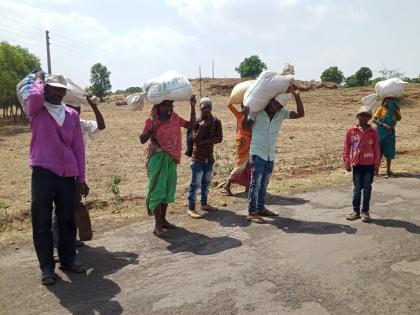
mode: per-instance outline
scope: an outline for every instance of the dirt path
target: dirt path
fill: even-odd
[[[375,183],[373,198],[373,224],[345,222],[344,216],[351,211],[351,186],[305,193],[290,197],[271,197],[270,208],[279,211],[280,217],[263,226],[249,225],[244,218],[245,209],[225,209],[208,215],[202,220],[193,220],[183,215],[172,218],[181,228],[173,232],[168,240],[157,239],[151,233],[153,221],[132,224],[104,234],[80,251],[80,260],[90,268],[86,275],[66,275],[60,272],[61,281],[49,289],[40,285],[36,259],[30,243],[15,252],[5,251],[0,258],[0,314],[122,314],[388,314],[420,314],[420,175],[407,175],[403,177],[388,180],[380,179]]]

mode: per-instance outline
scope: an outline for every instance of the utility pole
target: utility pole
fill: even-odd
[[[199,66],[199,85],[200,99],[202,96],[202,85],[201,80],[202,82],[201,71],[201,66]]]
[[[214,79],[214,60],[212,60],[212,79]]]
[[[47,30],[45,31],[46,35],[46,40],[47,56],[48,72],[50,75],[51,73],[51,65],[50,48],[50,42],[49,31]]]

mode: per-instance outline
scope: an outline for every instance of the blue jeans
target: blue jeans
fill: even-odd
[[[201,163],[196,162],[192,160],[191,165],[192,175],[190,184],[189,189],[188,199],[189,203],[189,209],[195,210],[195,206],[196,196],[197,189],[201,187],[201,205],[206,205],[208,201],[209,186],[211,182],[212,178],[213,168],[213,164],[209,162]]]
[[[33,167],[32,178],[32,202],[31,207],[33,235],[33,240],[40,267],[43,273],[49,273],[54,272],[55,266],[53,255],[52,211],[54,202],[58,228],[58,253],[61,265],[68,266],[74,264],[76,255],[75,244],[76,239],[75,204],[76,183],[74,177],[61,177],[46,169],[39,167]]]
[[[363,189],[363,204],[362,211],[367,212],[369,211],[371,195],[373,178],[374,178],[374,165],[356,165],[353,169],[353,181],[354,185],[353,194],[353,211],[360,213],[361,197],[362,191]]]
[[[262,159],[256,155],[251,155],[251,181],[250,185],[248,198],[249,206],[249,214],[253,213],[262,212],[265,207],[265,197],[270,178],[273,171],[274,161],[266,161]]]

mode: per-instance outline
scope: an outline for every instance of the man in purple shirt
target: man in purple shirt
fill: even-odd
[[[29,163],[32,169],[32,202],[31,207],[34,245],[42,273],[42,285],[53,285],[56,281],[58,276],[54,273],[55,265],[53,254],[53,238],[51,229],[53,202],[56,210],[59,234],[58,252],[61,269],[68,272],[84,273],[86,269],[83,265],[75,264],[76,254],[75,245],[76,235],[75,212],[75,199],[76,189],[79,189],[81,194],[85,196],[90,192],[85,180],[85,154],[83,138],[78,113],[61,102],[66,93],[67,83],[63,76],[55,75],[50,75],[44,83],[40,73],[27,99],[27,108],[32,134]]]

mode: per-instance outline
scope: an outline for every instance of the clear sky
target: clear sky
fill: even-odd
[[[89,85],[89,68],[96,62],[103,62],[110,70],[113,90],[142,85],[149,78],[158,76],[164,71],[174,69],[190,77],[198,77],[198,66],[201,65],[203,76],[211,76],[211,61],[215,60],[215,77],[239,77],[234,68],[246,57],[257,53],[271,70],[281,70],[285,62],[294,64],[297,79],[319,79],[320,73],[329,66],[338,66],[347,77],[363,66],[369,66],[378,75],[377,71],[383,68],[398,69],[410,77],[417,77],[420,72],[420,1],[414,0],[387,1],[371,0],[362,1],[290,0],[153,0],[145,1],[107,0],[0,0],[0,39],[25,47],[41,58],[42,66],[46,71],[45,30],[50,30],[52,65],[53,72],[64,74],[83,86]]]

